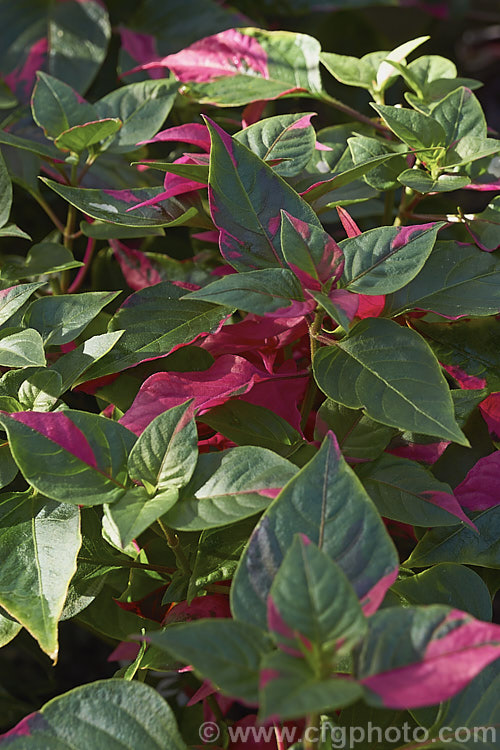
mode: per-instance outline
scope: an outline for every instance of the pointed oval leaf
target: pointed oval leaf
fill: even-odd
[[[321,348],[314,357],[313,365],[315,377],[319,386],[330,398],[351,408],[364,407],[368,416],[387,425],[455,441],[462,445],[469,443],[456,423],[450,392],[437,361],[424,340],[413,331],[387,319],[367,318],[354,327],[348,336],[331,347]]]
[[[149,496],[144,487],[135,487],[130,489],[113,504],[104,506],[105,517],[119,542],[122,549],[126,550],[129,544],[159,518],[165,514],[174,505],[178,498],[178,490],[173,487],[160,492],[153,497]]]
[[[0,290],[0,325],[3,326],[37,289],[43,286],[44,282],[34,282],[36,283],[21,284]]]
[[[0,573],[0,605],[23,625],[39,643],[41,648],[56,662],[58,652],[58,624],[67,594],[70,581],[76,571],[76,559],[81,543],[79,512],[78,507],[57,502],[27,493],[12,493],[3,496],[0,506],[0,552],[3,562]]]
[[[367,596],[382,578],[391,576],[398,567],[397,553],[376,509],[356,476],[343,459],[331,432],[325,439],[319,452],[286,486],[265,513],[251,536],[249,544],[239,563],[231,591],[233,615],[237,618],[265,628],[267,599],[272,583],[286,552],[297,533],[303,533],[340,566],[360,599]],[[392,579],[378,596],[380,602]]]
[[[4,412],[0,414],[0,421],[7,433],[13,457],[27,481],[36,489],[48,497],[61,502],[88,505],[113,502],[125,492],[127,479],[126,464],[128,454],[135,441],[135,436],[119,424],[100,415],[70,410],[58,412],[18,412],[9,416]]]
[[[122,127],[122,121],[118,118],[108,118],[87,122],[83,124],[74,126],[64,131],[55,138],[54,143],[59,149],[79,154],[106,139],[116,134],[118,130]]]
[[[80,125],[86,122],[94,121],[98,119],[95,109],[78,94],[71,86],[44,72],[38,71],[37,80],[32,97],[32,111],[35,122],[43,129],[46,136],[52,140],[63,132],[76,125]]]
[[[6,328],[0,332],[0,365],[7,367],[17,368],[40,365],[41,366],[45,365],[45,354],[43,346],[43,340],[39,332],[33,328],[27,328],[23,330]]]

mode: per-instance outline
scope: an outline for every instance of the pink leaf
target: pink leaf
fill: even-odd
[[[479,511],[496,506],[500,504],[500,450],[478,460],[474,467],[470,470],[465,478],[455,489],[455,495],[460,504],[464,507],[474,511]]]
[[[455,516],[472,528],[477,531],[475,524],[467,517],[460,506],[460,504],[456,495],[451,495],[445,492],[439,491],[425,491],[421,493],[425,500],[445,510],[449,513]]]
[[[185,622],[207,618],[227,618],[231,617],[228,595],[216,593],[197,597],[190,602],[184,601],[176,604],[169,609],[162,622],[163,625],[171,624],[175,622]]]
[[[69,418],[64,412],[18,412],[8,415],[9,418],[27,426],[58,445],[88,465],[97,468],[97,463],[93,451],[84,434]]]
[[[479,404],[479,408],[483,417],[486,422],[488,429],[494,440],[500,440],[500,392],[495,392],[491,394]]]
[[[155,60],[158,56],[155,37],[149,34],[136,32],[121,26],[119,29],[122,47],[135,62],[142,64],[148,64]],[[148,67],[149,76],[153,79],[159,79],[164,77],[164,72],[161,65],[155,68]]]
[[[33,712],[25,717],[13,728],[0,736],[0,744],[10,745],[10,740],[19,737],[30,737],[32,734],[32,730],[42,729],[47,723],[42,714],[38,712]],[[3,744],[3,740],[9,738],[7,742]]]
[[[362,319],[370,317],[378,317],[383,311],[385,304],[385,295],[368,295],[358,294],[358,309],[356,315],[359,319]]]
[[[261,119],[263,112],[268,102],[265,100],[257,100],[247,105],[243,110],[241,124],[242,122],[242,128],[246,128],[253,124],[257,122]]]
[[[300,432],[301,415],[298,406],[304,395],[309,378],[307,373],[297,373],[295,363],[288,361],[269,379],[255,383],[249,392],[238,398],[242,401],[267,408],[280,416]],[[285,381],[280,375],[287,377]]]
[[[399,569],[397,566],[395,569],[381,578],[364,596],[360,603],[362,607],[364,615],[368,617],[372,615],[376,612],[383,600],[390,586],[394,583],[398,575]]]
[[[169,68],[181,82],[208,82],[220,76],[231,76],[240,73],[258,75],[264,78],[269,78],[266,53],[260,44],[253,37],[243,34],[236,29],[231,29],[203,38],[179,52],[142,65],[132,71],[160,66]]]
[[[390,447],[387,452],[393,455],[425,463],[432,465],[440,458],[450,443],[449,441],[440,441],[426,444],[411,442],[407,442],[401,445]]]
[[[338,206],[337,209],[338,214],[343,227],[346,233],[349,238],[357,236],[361,234],[361,231],[355,222],[347,211],[342,207]]]
[[[442,366],[457,382],[462,389],[471,390],[486,388],[487,383],[485,379],[468,374],[463,370],[457,366],[441,364]]]
[[[329,296],[330,300],[346,314],[350,322],[352,322],[353,318],[357,315],[360,295],[348,291],[344,289],[335,289],[330,292]]]
[[[144,382],[132,404],[119,422],[139,435],[151,421],[161,413],[194,397],[194,407],[198,413],[225,402],[231,396],[249,390],[257,379],[262,379],[266,374],[242,357],[228,354],[220,357],[210,368],[201,372],[161,372],[153,374]]]
[[[156,142],[179,142],[191,144],[199,148],[208,153],[210,150],[210,137],[206,125],[198,123],[188,123],[183,125],[172,127],[157,133],[151,140],[141,141],[136,145],[141,145]]]
[[[500,626],[476,620],[466,613],[453,609],[434,632],[425,650],[422,661],[364,678],[361,683],[382,698],[384,707],[396,709],[416,708],[433,705],[449,699],[458,693],[486,666],[500,656]]]
[[[323,282],[331,281],[335,282],[342,274],[344,266],[344,259],[343,254],[340,248],[333,238],[327,232],[318,232],[317,228],[283,210],[283,212],[294,229],[308,247],[308,251],[313,265],[316,269],[319,280]],[[304,120],[310,121],[310,116],[308,115],[294,124],[295,127]],[[314,242],[312,246],[309,243]],[[318,257],[321,252],[321,257]]]
[[[36,78],[35,74],[39,70],[43,68],[46,58],[48,50],[48,41],[45,36],[33,44],[29,50],[25,62],[10,73],[4,77],[4,81],[21,100],[27,101],[31,94]]]

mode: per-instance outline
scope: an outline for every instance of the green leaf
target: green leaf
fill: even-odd
[[[17,285],[0,291],[0,325],[4,325],[22,306],[29,297],[39,288],[43,286],[44,282],[37,282],[25,284]]]
[[[0,609],[0,648],[6,645],[15,638],[17,634],[21,631],[22,625],[4,611]]]
[[[7,223],[10,213],[12,201],[12,185],[8,170],[1,152],[0,150],[0,227],[3,227]]]
[[[466,564],[496,569],[500,569],[500,505],[480,512],[474,515],[473,520],[479,533],[466,526],[438,528],[427,531],[412,552],[405,565],[409,567],[427,567],[441,562]]]
[[[427,323],[423,321],[414,321],[414,328],[424,336],[437,358],[444,364],[458,367],[470,375],[487,379],[489,388],[494,391],[500,390],[500,330],[495,316],[451,323]]]
[[[74,268],[80,267],[84,264],[75,260],[71,252],[62,245],[54,242],[42,242],[32,246],[25,258],[16,258],[14,263],[10,257],[3,265],[1,273],[2,277],[15,281],[29,277],[56,273]]]
[[[395,582],[391,589],[401,600],[404,606],[414,605],[445,604],[453,608],[468,612],[476,618],[486,621],[491,621],[492,615],[492,604],[490,594],[486,585],[478,574],[466,566],[453,563],[441,563],[413,576],[406,577]]]
[[[226,525],[255,514],[267,507],[276,490],[280,490],[297,472],[297,467],[285,459],[262,447],[250,446],[241,446],[222,453],[200,455],[193,477],[181,494],[179,501],[165,516],[165,522],[173,528],[183,530],[199,530]]]
[[[59,345],[66,344],[74,340],[100,312],[103,308],[116,298],[119,292],[88,292],[80,294],[49,296],[38,299],[31,303],[24,317],[24,324],[37,330],[43,338],[45,345]]]
[[[6,487],[16,476],[18,472],[18,468],[12,456],[8,443],[2,441],[0,444],[0,488]],[[3,403],[1,407],[4,407]]]
[[[318,547],[303,536],[296,535],[282,562],[270,588],[268,603],[268,624],[278,646],[297,647],[305,637],[308,642],[307,650],[315,648],[319,651],[321,664],[331,657],[341,648],[349,650],[365,635],[366,623],[357,595],[340,566]],[[290,637],[285,636],[281,626],[283,621],[290,630]],[[280,622],[275,627],[276,617]]]
[[[178,80],[148,80],[130,84],[116,89],[99,100],[94,106],[100,118],[110,118],[119,117],[123,125],[109,147],[109,151],[116,153],[129,152],[137,148],[138,142],[152,138],[160,128],[168,115],[176,97],[179,86]]]
[[[188,483],[195,469],[198,456],[198,438],[196,426],[192,413],[192,400],[160,413],[146,428],[135,443],[128,460],[128,470],[132,479],[141,481],[152,493],[182,487]]]
[[[42,338],[36,330],[29,328],[22,330],[18,328],[5,328],[0,333],[0,366],[18,368],[33,365],[45,365],[45,355]]]
[[[314,357],[313,366],[316,381],[325,394],[335,401],[351,408],[364,408],[369,417],[386,425],[443,438],[467,446],[468,441],[455,422],[452,399],[445,379],[435,358],[424,340],[413,331],[402,327],[392,321],[379,318],[369,318],[358,323],[345,338],[337,342],[335,346],[321,348]]]
[[[214,221],[220,230],[220,246],[222,255],[235,268],[240,271],[284,265],[280,240],[281,208],[286,209],[292,216],[317,226],[321,226],[316,215],[304,200],[270,167],[241,143],[227,135],[221,128],[208,122],[212,145],[210,155],[209,194]]]
[[[397,567],[397,553],[373,504],[356,476],[344,460],[331,433],[325,439],[316,456],[307,463],[285,487],[260,520],[240,561],[231,590],[233,616],[261,627],[266,627],[267,599],[273,580],[296,533],[304,534],[340,566],[359,597],[370,597],[370,591],[381,579],[392,574]]]
[[[136,238],[142,238],[148,236],[164,236],[164,230],[160,227],[130,227],[107,223],[101,220],[96,220],[91,223],[83,220],[80,224],[80,230],[84,236],[102,240]]]
[[[397,290],[416,276],[431,253],[439,230],[445,225],[442,221],[437,223],[400,228],[394,227],[379,227],[342,241],[340,246],[345,258],[343,278],[347,289],[352,292],[376,295],[389,293]]]
[[[89,505],[113,502],[125,493],[127,480],[126,463],[128,455],[135,441],[135,436],[118,423],[96,414],[70,410],[62,412],[19,412],[13,415],[0,414],[0,421],[7,433],[13,457],[28,483],[48,497],[65,503]]]
[[[116,134],[122,126],[121,120],[117,118],[108,118],[85,123],[80,125],[76,125],[64,131],[55,138],[54,142],[57,147],[63,151],[68,151],[79,154]]]
[[[135,487],[130,489],[112,505],[104,505],[105,516],[120,542],[122,549],[126,549],[129,544],[159,518],[165,514],[176,503],[178,496],[178,490],[172,487],[151,497],[143,487]]]
[[[154,633],[148,636],[153,644],[185,663],[191,665],[194,670],[210,681],[225,694],[234,696],[248,703],[258,703],[258,685],[260,658],[270,647],[267,635],[261,630],[245,623],[229,619],[206,620],[172,625],[160,633]]]
[[[44,157],[51,159],[60,158],[60,154],[56,148],[46,140],[44,143],[26,138],[17,136],[6,131],[0,130],[0,143],[6,145]]]
[[[299,433],[286,420],[267,408],[236,399],[230,399],[223,404],[211,409],[203,415],[203,423],[208,425],[238,445],[254,445],[270,449],[286,458],[294,452],[303,442]]]
[[[95,0],[88,0],[82,5],[79,1],[59,4],[52,8],[49,19],[48,36],[50,53],[49,58],[49,71],[52,75],[65,81],[81,92],[85,91],[93,80],[105,58],[111,33],[110,22],[106,8]]]
[[[403,171],[397,178],[399,183],[419,193],[424,194],[435,192],[448,192],[460,189],[470,183],[470,177],[451,174],[440,174],[434,179],[429,173],[419,168],[414,168]]]
[[[58,372],[47,368],[40,368],[24,380],[20,387],[17,395],[23,410],[50,411],[54,408],[61,393],[62,379]]]
[[[283,316],[286,316],[286,308],[290,306],[293,300],[303,300],[302,288],[296,276],[289,269],[281,268],[267,268],[258,270],[227,275],[205,286],[198,290],[185,295],[184,299],[200,300],[239,309],[259,315],[283,309]]]
[[[125,331],[119,341],[108,354],[86,371],[86,379],[92,379],[120,371],[139,362],[168,354],[174,347],[193,342],[201,333],[210,333],[230,311],[220,306],[192,300],[179,299],[185,294],[185,290],[168,282],[163,282],[134,293],[125,302],[112,318],[109,325],[109,332]]]
[[[361,58],[357,58],[353,56],[343,55],[332,53],[322,52],[320,56],[321,61],[331,75],[343,84],[363,88],[370,90],[375,83],[375,77],[376,71],[367,54]]]
[[[500,244],[499,234],[500,216],[500,196],[496,196],[481,213],[472,214],[467,214],[465,217],[468,229],[475,241],[481,249],[487,251],[496,250]]]
[[[94,107],[87,102],[83,101],[79,95],[71,86],[44,72],[38,71],[37,80],[32,97],[32,111],[35,122],[43,129],[46,136],[52,140],[68,129],[76,125],[80,125],[98,119]]]
[[[0,228],[0,237],[15,237],[15,238],[31,240],[31,236],[22,230],[16,225],[9,222],[4,226]]]
[[[365,182],[369,185],[378,190],[390,190],[398,187],[397,179],[401,172],[407,170],[407,162],[404,155],[399,155],[398,158],[391,158],[379,166],[371,169],[364,177]],[[377,140],[379,139],[359,135],[359,136],[348,138],[347,141],[353,160],[356,165],[368,162],[372,159],[385,155],[395,155],[390,151],[395,148],[391,142]],[[398,150],[404,148],[402,144],[398,144]]]
[[[58,623],[65,601],[70,581],[76,570],[76,559],[81,543],[78,508],[25,493],[13,493],[3,496],[0,506],[0,552],[3,562],[0,573],[0,605],[23,625],[36,639],[44,651],[56,662],[58,653]]]
[[[359,179],[375,168],[400,155],[398,154],[385,154],[374,157],[362,163],[343,171],[324,181],[317,182],[303,191],[302,195],[308,203],[314,203],[320,198]],[[376,195],[376,193],[365,186],[365,194],[361,194],[360,200],[366,200]],[[340,197],[339,193],[339,201],[347,203],[351,198]],[[352,200],[355,203],[358,199],[356,195]],[[332,196],[331,201],[333,203],[336,196]]]
[[[446,484],[439,481],[427,470],[415,461],[395,456],[384,454],[375,461],[360,467],[357,473],[367,491],[382,516],[415,526],[428,527],[457,525],[465,520],[453,513],[453,507],[458,512],[460,508],[453,495],[451,488]],[[438,503],[432,502],[434,493],[443,493],[449,496],[449,512],[439,499]]]
[[[486,316],[496,314],[500,309],[500,265],[496,257],[480,251],[472,246],[450,241],[438,241],[419,274],[408,284],[386,298],[385,313],[394,316],[415,309],[427,310],[450,317],[459,316]]]
[[[342,678],[321,678],[304,659],[295,658],[283,652],[275,651],[264,656],[262,663],[262,676],[272,676],[266,680],[260,692],[260,719],[279,716],[281,720],[294,719],[310,714],[326,713],[348,705],[359,699],[362,693],[362,687],[352,680]]]
[[[104,334],[91,337],[74,349],[64,354],[52,365],[52,369],[59,373],[62,377],[61,394],[73,386],[79,381],[83,381],[82,375],[96,362],[106,355],[114,346],[123,334],[123,330]]]
[[[326,399],[318,410],[316,424],[316,432],[321,438],[326,432],[326,428],[331,429],[335,434],[342,452],[348,457],[368,460],[377,458],[387,446],[391,439],[396,433],[395,429],[374,421],[365,415],[362,410],[350,409],[330,399]]]
[[[447,142],[447,136],[446,132],[440,123],[432,117],[414,110],[372,103],[373,107],[381,116],[392,131],[397,136],[412,149],[435,149],[434,153],[426,155],[426,161],[431,162],[435,161],[440,152]]]
[[[313,154],[315,146],[316,136],[314,129],[310,123],[310,119],[315,113],[302,113],[278,115],[264,119],[236,133],[234,137],[263,160],[284,159],[282,163],[276,164],[273,168],[276,173],[285,177],[289,177],[299,174],[306,166]]]
[[[174,198],[164,201],[157,205],[147,206],[128,212],[134,205],[158,196],[164,190],[163,186],[154,188],[137,188],[123,191],[118,190],[85,189],[60,184],[47,178],[40,178],[44,183],[72,205],[91,217],[116,224],[131,227],[161,227],[182,225],[194,218],[197,214],[197,209],[193,206],[187,209],[178,201]]]
[[[13,750],[74,750],[105,747],[109,750],[136,750],[141,747],[150,750],[188,750],[178,730],[173,710],[155,689],[137,680],[106,679],[78,687],[50,701],[29,720],[29,735],[9,737],[9,744]]]
[[[445,144],[447,148],[456,149],[456,143],[466,136],[481,139],[486,139],[486,120],[481,105],[473,93],[465,87],[460,87],[435,104],[431,109],[432,118],[441,125],[446,135]]]

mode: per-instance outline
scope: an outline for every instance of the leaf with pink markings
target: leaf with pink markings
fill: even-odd
[[[283,256],[290,267],[295,273],[297,269],[322,283],[336,282],[342,274],[344,264],[342,251],[330,235],[316,225],[303,221],[282,210],[281,215],[281,244]]]
[[[491,394],[479,404],[479,408],[483,417],[486,422],[489,431],[495,441],[500,441],[500,392],[495,392]]]
[[[321,224],[312,210],[288,184],[257,156],[214,123],[208,122],[212,141],[209,178],[209,196],[212,218],[220,233],[220,247],[223,258],[239,271],[284,266],[280,240],[281,208],[286,209],[295,217],[321,229]]]
[[[156,134],[152,139],[141,141],[136,145],[143,145],[148,143],[165,142],[178,142],[190,144],[202,149],[204,151],[209,152],[210,148],[210,136],[207,128],[205,124],[197,123],[188,123],[168,128]]]
[[[357,652],[355,670],[358,678],[365,689],[365,699],[369,704],[379,707],[402,709],[430,706],[449,699],[461,690],[490,663],[500,656],[500,626],[477,620],[467,613],[440,605],[432,605],[427,607],[403,608],[389,608],[379,611],[370,619],[368,636]]]
[[[0,415],[0,421],[7,433],[12,454],[27,482],[45,496],[62,502],[89,505],[113,502],[125,493],[127,480],[127,457],[135,441],[135,436],[119,424],[99,415],[71,410],[60,412],[19,412],[8,415],[3,411]]]

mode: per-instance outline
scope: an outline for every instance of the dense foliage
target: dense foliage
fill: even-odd
[[[456,729],[490,728],[481,747],[495,748],[500,709],[500,628],[491,602],[500,586],[500,143],[477,97],[480,81],[461,77],[449,58],[426,52],[427,34],[387,49],[342,55],[311,35],[268,25],[273,3],[240,3],[231,11],[211,1],[142,2],[136,10],[98,0],[2,4],[0,175],[0,644],[13,661],[0,659],[1,748],[146,749],[200,746],[243,748],[330,747],[349,730],[357,732],[356,747],[478,747]],[[100,637],[117,665],[113,677],[86,683],[45,703],[29,690],[16,688],[5,666],[16,661],[16,643],[30,643],[30,659],[58,661],[60,633],[68,620]],[[338,3],[287,2],[289,13],[314,10],[327,21]],[[358,739],[369,726],[397,728],[399,741]],[[267,738],[237,738],[234,729],[269,727]],[[423,10],[443,16],[443,6],[423,3]]]

